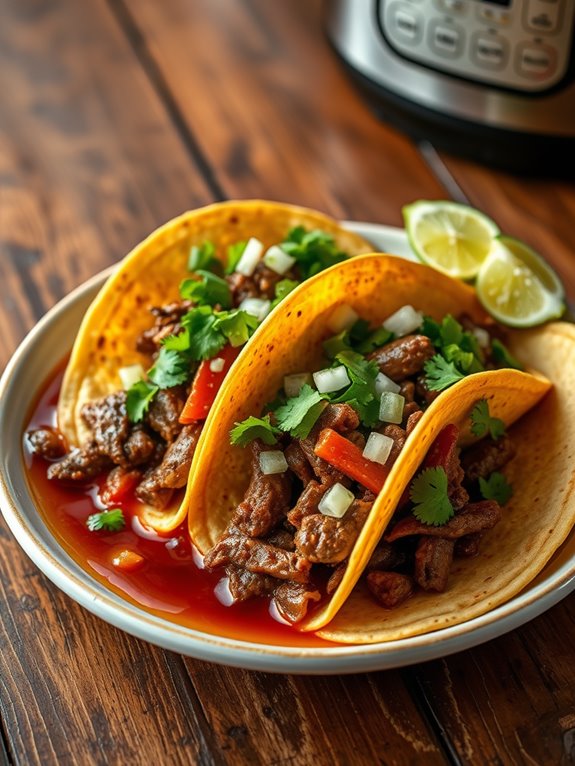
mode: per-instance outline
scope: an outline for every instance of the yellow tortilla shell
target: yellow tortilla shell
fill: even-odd
[[[403,305],[409,304],[438,320],[449,314],[466,314],[479,323],[489,321],[471,288],[425,266],[384,255],[373,254],[359,257],[333,267],[305,283],[287,297],[278,308],[273,322],[265,321],[254,338],[247,346],[220,390],[196,453],[195,469],[189,483],[184,504],[188,506],[188,521],[191,538],[202,554],[211,548],[222,535],[236,507],[244,496],[250,477],[250,451],[229,445],[229,434],[233,424],[251,415],[259,415],[266,403],[273,400],[286,374],[318,369],[322,362],[322,341],[332,334],[327,328],[329,317],[337,306],[347,304],[372,325],[380,324],[392,313]],[[318,630],[332,620],[353,589],[390,518],[407,483],[423,458],[434,436],[446,422],[463,421],[475,401],[489,396],[492,414],[510,424],[530,408],[548,391],[550,384],[544,378],[513,370],[503,370],[470,376],[439,396],[429,408],[409,438],[408,444],[393,468],[366,521],[350,557],[346,573],[332,598],[300,628],[307,630]],[[341,623],[354,629],[355,612],[351,620]]]
[[[190,248],[211,240],[216,249],[216,256],[225,263],[228,245],[255,237],[267,247],[283,241],[291,228],[301,225],[308,229],[320,229],[333,235],[338,248],[350,255],[367,252],[373,248],[360,236],[341,227],[338,222],[316,211],[281,203],[256,200],[219,203],[185,213],[163,225],[129,253],[103,287],[86,314],[76,339],[64,378],[58,404],[58,425],[71,446],[83,445],[92,435],[79,414],[85,404],[123,388],[118,373],[120,368],[137,363],[149,368],[152,360],[135,349],[136,338],[152,323],[149,308],[179,299],[179,286],[182,280],[190,275],[187,266]],[[183,520],[185,511],[178,506],[161,511],[146,507],[141,511],[143,520],[161,532],[169,532]]]
[[[502,520],[483,538],[478,556],[471,559],[456,559],[451,571],[447,589],[443,594],[419,593],[397,608],[389,611],[377,607],[363,588],[358,587],[329,626],[320,631],[320,635],[329,640],[347,643],[371,643],[395,640],[439,630],[478,617],[515,596],[537,576],[568,536],[575,522],[575,399],[573,395],[572,367],[567,361],[575,357],[575,325],[557,322],[532,330],[513,333],[509,344],[512,351],[523,363],[535,366],[553,382],[553,390],[512,428],[510,432],[518,453],[505,468],[505,474],[514,488],[514,495],[504,508]],[[436,433],[442,424],[430,426],[430,433]],[[450,422],[450,413],[446,412],[441,424]],[[496,399],[502,395],[497,387],[493,392]]]

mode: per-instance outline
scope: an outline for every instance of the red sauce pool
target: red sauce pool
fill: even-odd
[[[229,638],[293,647],[334,646],[312,634],[299,632],[292,627],[279,622],[270,614],[268,600],[258,599],[228,606],[220,602],[213,591],[221,580],[221,574],[207,572],[198,565],[200,558],[193,549],[183,525],[169,537],[148,539],[145,530],[137,524],[136,501],[121,503],[127,523],[124,530],[114,533],[89,531],[85,523],[89,515],[99,511],[96,484],[80,489],[64,487],[47,479],[47,462],[31,454],[24,438],[24,452],[30,486],[39,512],[56,540],[75,561],[95,579],[126,600],[149,613],[182,626]],[[65,365],[63,361],[49,378],[33,410],[26,430],[56,424],[56,406]],[[137,571],[125,572],[113,566],[112,559],[123,549],[133,550],[144,558],[144,564]]]

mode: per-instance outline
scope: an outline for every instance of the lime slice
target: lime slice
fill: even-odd
[[[450,201],[419,201],[403,207],[405,226],[412,249],[423,262],[453,277],[468,280],[472,279],[476,276],[481,265],[489,253],[493,239],[499,232],[497,225],[482,213],[470,207]]]
[[[561,316],[565,310],[564,299],[564,289],[557,275],[540,255],[519,240],[504,236],[495,238],[491,252],[480,268],[476,284],[477,295],[486,310],[501,323],[514,327],[531,327]]]

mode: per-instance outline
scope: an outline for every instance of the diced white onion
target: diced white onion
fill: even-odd
[[[270,311],[271,304],[269,300],[257,298],[245,298],[239,305],[239,309],[245,311],[250,314],[257,317],[258,321],[262,321]]]
[[[352,327],[359,318],[359,317],[352,307],[347,304],[342,304],[336,307],[329,317],[327,324],[329,330],[335,334],[337,334]]]
[[[289,271],[296,261],[296,259],[283,251],[281,247],[274,245],[268,249],[263,258],[264,264],[269,268],[279,274],[282,275]]]
[[[343,517],[355,499],[354,494],[340,483],[335,483],[324,495],[320,501],[318,507],[319,511],[324,515],[339,518]]]
[[[474,327],[472,331],[478,342],[481,348],[487,348],[490,343],[490,336],[488,331],[483,328],[479,327]]]
[[[321,393],[328,393],[336,391],[346,386],[350,385],[351,382],[344,365],[333,368],[327,368],[313,373],[313,377],[317,390]]]
[[[406,398],[401,395],[391,392],[384,392],[381,397],[380,406],[379,419],[383,422],[397,424],[401,423],[403,416],[403,412]]]
[[[308,373],[298,373],[284,376],[284,392],[288,398],[295,397],[299,394],[302,387],[306,384],[313,385],[313,379],[311,373],[307,372]]]
[[[376,432],[372,432],[369,436],[362,454],[367,459],[384,465],[388,458],[394,443],[392,438]]]
[[[378,396],[380,396],[385,392],[399,393],[400,389],[400,385],[399,385],[392,380],[382,372],[379,372],[375,379],[375,390]]]
[[[119,369],[119,376],[124,390],[128,390],[133,385],[144,378],[145,374],[144,368],[141,364],[138,363],[126,366]]]
[[[423,321],[423,315],[417,311],[410,305],[405,305],[399,309],[384,321],[383,326],[385,329],[399,337],[405,336],[420,327]]]
[[[225,359],[217,357],[210,361],[209,368],[211,372],[218,373],[223,371],[225,364]]]
[[[259,462],[262,473],[266,475],[282,473],[288,469],[288,465],[284,453],[280,450],[270,450],[259,453]]]
[[[255,269],[263,254],[264,246],[262,242],[255,238],[250,238],[248,241],[240,259],[236,266],[235,271],[245,276],[250,276],[254,273]]]

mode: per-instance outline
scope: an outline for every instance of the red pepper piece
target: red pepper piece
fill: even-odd
[[[201,362],[193,382],[191,391],[179,419],[181,424],[189,424],[206,418],[225,377],[242,348],[229,345],[222,349],[214,359]],[[224,363],[222,371],[217,372],[213,371],[210,366],[215,359],[223,359]]]
[[[363,456],[362,451],[353,443],[332,429],[326,428],[321,432],[314,449],[314,453],[336,468],[347,476],[357,481],[376,494],[380,491],[389,473],[389,469],[379,463],[369,460]]]

